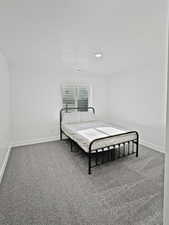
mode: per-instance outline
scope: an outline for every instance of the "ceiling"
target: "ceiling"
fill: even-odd
[[[133,69],[138,69],[145,66],[162,64],[164,59],[164,53],[166,37],[167,0],[153,1],[155,0],[130,0],[126,1],[118,0],[48,0],[31,0],[27,1],[23,0],[1,0],[0,5],[0,47],[7,56],[10,65],[13,70],[29,70],[40,67],[45,67],[46,71],[51,66],[56,72],[73,71],[82,71],[99,74],[109,74],[123,72]],[[102,59],[96,59],[94,54],[101,51],[103,55]]]

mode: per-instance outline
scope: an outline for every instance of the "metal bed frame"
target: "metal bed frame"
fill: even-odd
[[[104,163],[107,161],[112,161],[116,159],[124,157],[132,154],[136,154],[136,157],[138,157],[139,135],[137,131],[129,131],[131,132],[121,133],[123,134],[112,135],[100,138],[95,139],[90,143],[88,152],[84,151],[88,156],[88,174],[91,174],[91,170],[92,168]],[[92,149],[93,145],[98,141],[109,139],[119,136],[122,136],[126,134],[134,134],[132,133],[136,134],[136,139],[131,140],[123,142],[113,145],[111,144],[107,146],[105,146],[101,148],[96,149]],[[63,133],[70,141],[71,147],[71,151],[73,151],[73,143],[75,143],[83,150],[81,146],[64,132],[62,129],[63,113],[64,112],[68,112],[73,110],[82,111],[87,111],[91,110],[95,115],[95,111],[94,107],[81,108],[75,107],[65,107],[67,108],[62,108],[60,111],[60,140],[63,140]],[[92,156],[95,156],[95,163],[93,166],[92,163]],[[105,154],[107,154],[107,159],[105,162]],[[127,153],[126,155],[126,151],[127,149]],[[101,156],[101,158],[98,157]]]

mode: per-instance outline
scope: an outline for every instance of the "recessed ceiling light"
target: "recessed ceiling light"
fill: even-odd
[[[102,53],[98,52],[99,53],[95,53],[95,57],[97,58],[101,58],[102,57]]]

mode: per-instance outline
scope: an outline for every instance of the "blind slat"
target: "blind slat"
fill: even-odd
[[[63,107],[75,107],[82,108],[78,111],[87,111],[88,105],[89,91],[89,87],[86,85],[73,85],[65,84],[67,85],[62,85],[62,97]]]

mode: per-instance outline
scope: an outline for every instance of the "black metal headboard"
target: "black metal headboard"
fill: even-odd
[[[70,110],[82,112],[91,110],[93,113],[94,115],[95,113],[95,108],[93,107],[84,107],[86,108],[79,107],[81,108],[77,107],[64,107],[66,108],[62,108],[60,111],[60,140],[62,140],[62,124],[63,112],[68,112],[66,113],[70,112]]]

